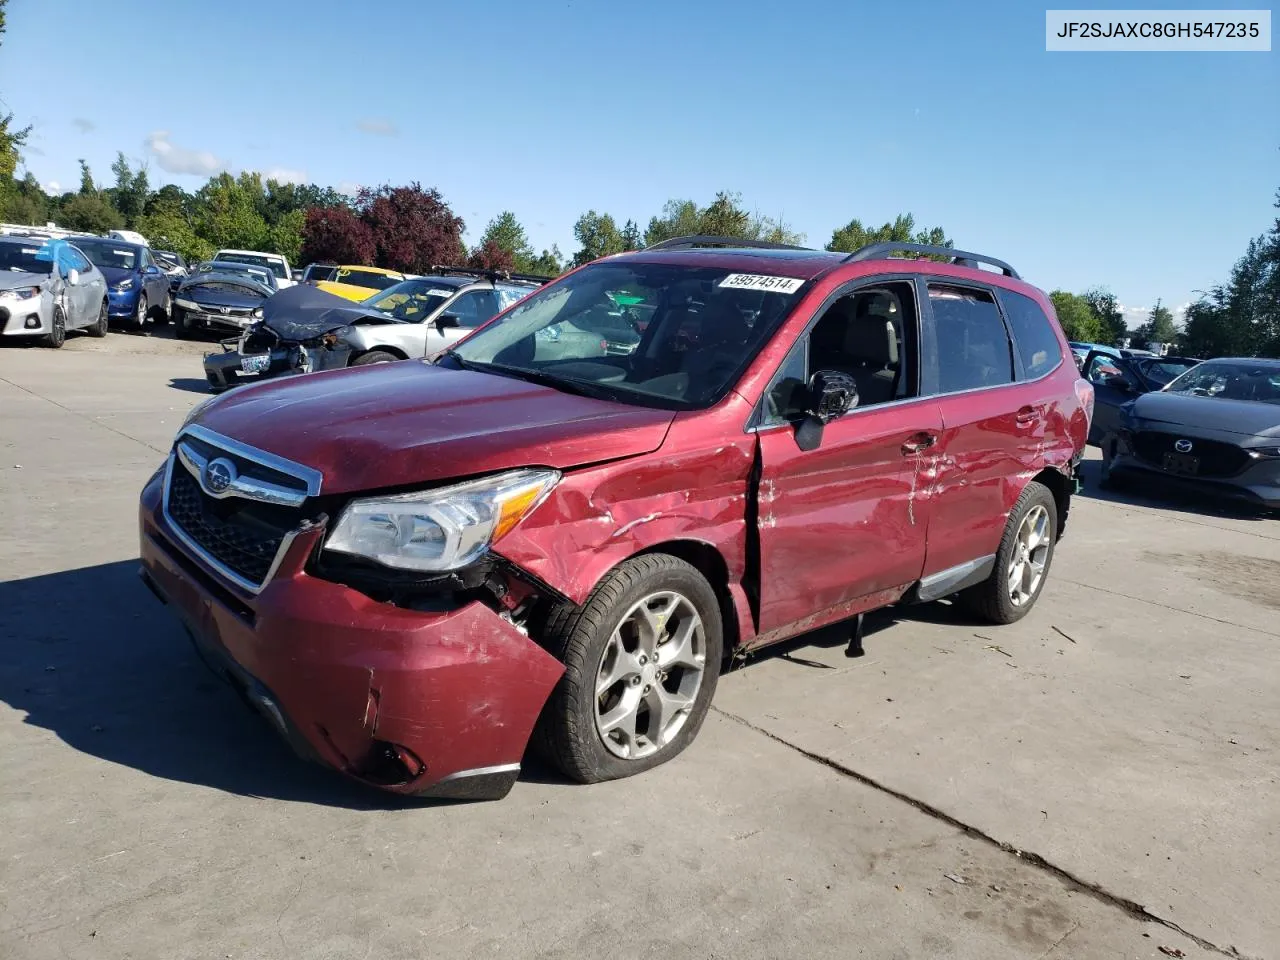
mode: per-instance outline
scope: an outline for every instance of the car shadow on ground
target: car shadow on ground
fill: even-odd
[[[171,378],[168,385],[172,388],[180,391],[205,394],[210,394],[209,382],[205,379],[191,378]]]
[[[72,749],[161,778],[212,787],[230,793],[362,810],[405,809],[450,802],[397,797],[348,780],[337,773],[297,758],[263,719],[246,707],[233,690],[205,667],[173,615],[162,607],[138,579],[136,559],[0,583],[0,701],[25,714],[25,723],[49,730]],[[529,763],[521,779],[556,784],[567,782],[538,763]]]
[[[1267,510],[1246,503],[1223,499],[1219,500],[1203,495],[1172,487],[1144,489],[1142,480],[1134,479],[1126,480],[1118,490],[1104,489],[1100,486],[1101,460],[1084,460],[1078,468],[1083,487],[1078,496],[1123,505],[1147,507],[1197,516],[1256,521],[1269,519]]]

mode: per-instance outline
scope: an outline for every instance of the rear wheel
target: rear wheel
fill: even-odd
[[[88,335],[95,338],[102,338],[106,336],[109,328],[108,304],[105,299],[101,305],[97,320],[94,324],[87,328]]]
[[[163,326],[168,324],[172,317],[173,306],[172,301],[172,296],[170,292],[166,292],[163,303],[160,308],[153,316],[153,323],[158,326]]]
[[[387,351],[379,350],[374,349],[367,352],[352,361],[351,366],[365,365],[377,363],[391,362],[400,360],[401,358]]]
[[[1039,482],[1033,481],[1028,484],[1011,512],[996,558],[995,569],[989,579],[960,594],[962,602],[984,618],[999,624],[1013,623],[1026,615],[1035,604],[1048,576],[1057,535],[1057,505],[1050,490]]]
[[[540,632],[543,645],[565,664],[565,673],[545,706],[536,735],[538,746],[567,776],[584,783],[614,779],[645,771],[675,757],[692,742],[704,720],[717,684],[723,644],[720,608],[714,591],[705,578],[687,562],[663,553],[630,558],[605,577],[582,607],[567,603],[553,612]]]
[[[66,334],[66,321],[65,314],[61,306],[54,305],[50,331],[43,339],[44,346],[52,348],[61,348],[65,342]]]

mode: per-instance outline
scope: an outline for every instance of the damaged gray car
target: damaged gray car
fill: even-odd
[[[438,268],[438,274],[403,281],[360,302],[353,302],[308,285],[299,285],[276,294],[262,305],[262,319],[248,326],[240,337],[221,342],[222,352],[208,355],[203,363],[207,381],[214,393],[242,384],[287,375],[430,356],[440,352],[547,282],[550,278],[493,271]]]
[[[23,237],[0,237],[0,336],[16,338],[39,338],[43,345],[55,348],[63,346],[68,330],[80,329],[95,337],[105,337],[108,330],[108,306],[107,285],[104,276],[80,250],[66,241],[57,239],[46,240]]]

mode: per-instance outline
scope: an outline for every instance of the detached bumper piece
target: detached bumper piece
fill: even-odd
[[[221,342],[223,352],[206,355],[204,362],[205,375],[213,392],[221,392],[234,386],[285,376],[347,367],[352,350],[350,344],[335,337],[330,343],[322,339],[310,344],[285,341],[276,337],[268,330],[265,335],[252,329],[245,341],[245,350],[241,353],[238,338]]]

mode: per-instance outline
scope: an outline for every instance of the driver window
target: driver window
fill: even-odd
[[[459,319],[458,326],[465,329],[472,329],[486,322],[498,313],[497,299],[493,290],[473,290],[458,297],[445,308],[444,313],[456,315]]]
[[[915,299],[911,283],[891,282],[855,290],[830,304],[805,336],[792,350],[766,392],[763,423],[793,422],[804,415],[805,385],[817,370],[839,371],[854,377],[859,394],[857,409],[915,396],[916,361],[915,340],[916,320]]]

